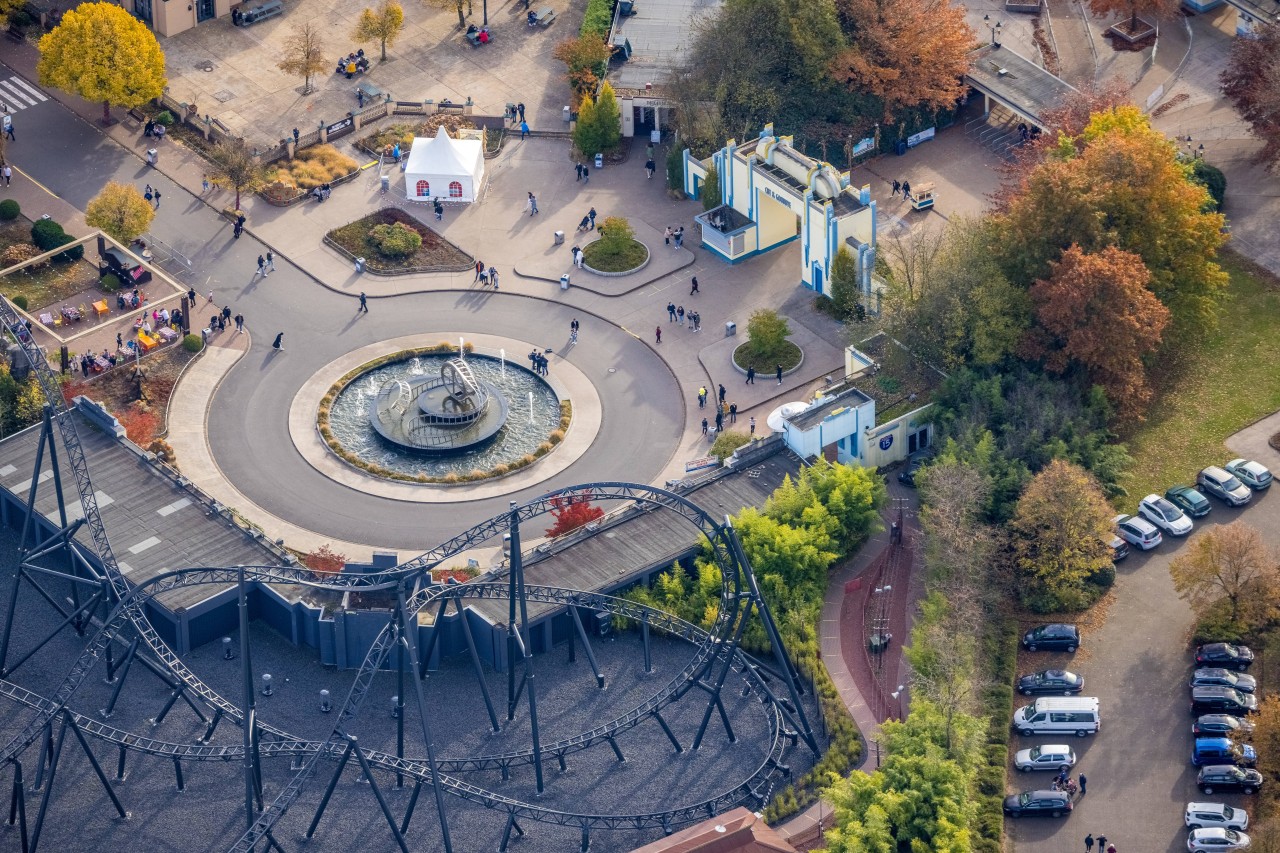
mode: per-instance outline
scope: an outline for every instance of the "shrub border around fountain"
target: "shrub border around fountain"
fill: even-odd
[[[744,347],[749,345],[750,341],[745,341],[735,347],[731,353],[731,363],[735,371],[746,376],[747,370],[738,363],[737,357],[738,351]],[[787,341],[797,348],[800,357],[796,365],[788,369],[784,369],[783,373],[784,377],[791,375],[798,371],[803,365],[805,360],[805,356],[803,348],[793,342]],[[758,371],[756,375],[766,375]],[[768,371],[768,375],[773,375],[773,371]]]
[[[561,415],[559,425],[535,451],[511,463],[501,463],[485,471],[476,469],[466,474],[451,473],[442,477],[431,477],[424,474],[412,475],[390,470],[362,459],[342,446],[333,435],[329,425],[329,417],[332,404],[351,382],[370,371],[389,364],[402,362],[424,355],[458,354],[458,346],[445,342],[432,346],[399,350],[374,359],[349,371],[332,384],[321,400],[316,418],[317,431],[328,448],[343,461],[364,472],[380,478],[424,485],[453,485],[479,482],[503,477],[528,467],[549,453],[562,442],[572,421],[572,403],[568,400],[559,400],[559,406]],[[473,352],[473,345],[468,343],[463,350],[467,353]]]
[[[639,240],[632,238],[633,242],[642,247],[645,251],[645,258],[643,262],[635,267],[627,270],[612,272],[614,271],[602,271],[592,267],[587,263],[584,256],[583,268],[592,274],[604,277],[618,277],[630,275],[647,267],[650,262],[652,255],[646,244]],[[600,241],[600,237],[588,243],[587,246],[594,245]]]

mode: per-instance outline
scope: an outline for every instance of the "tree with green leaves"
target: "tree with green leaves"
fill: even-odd
[[[353,39],[359,43],[377,42],[380,46],[382,62],[387,59],[387,46],[394,43],[404,26],[404,15],[403,8],[397,0],[384,0],[375,8],[367,8],[362,11],[354,30]]]
[[[856,316],[861,293],[858,279],[856,259],[846,246],[841,245],[832,264],[830,279],[830,296],[834,304],[838,316],[847,319]]]
[[[747,324],[748,346],[752,354],[759,359],[767,361],[776,357],[779,352],[785,348],[787,338],[791,333],[788,321],[773,309],[757,309],[750,316]]]
[[[614,88],[606,79],[601,85],[596,101],[595,119],[601,151],[611,151],[617,148],[621,140],[621,111]]]
[[[152,204],[131,184],[122,184],[111,180],[86,206],[85,221],[90,226],[99,229],[121,244],[128,244],[146,232],[155,214]]]
[[[701,189],[701,200],[704,211],[711,211],[722,204],[720,183],[718,169],[713,165],[708,169],[706,179]]]
[[[110,108],[113,104],[132,109],[163,94],[166,83],[164,55],[154,35],[144,23],[116,4],[104,2],[81,3],[65,13],[59,25],[39,41],[40,59],[36,67],[40,83],[77,95],[89,101],[103,102],[103,123],[111,123]]]

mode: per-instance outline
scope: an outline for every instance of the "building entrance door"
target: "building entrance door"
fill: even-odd
[[[202,22],[215,18],[216,14],[215,0],[196,0],[197,23]]]

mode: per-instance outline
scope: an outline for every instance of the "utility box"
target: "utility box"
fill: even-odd
[[[596,170],[602,170],[604,165],[603,157],[603,153],[596,153],[594,161]]]
[[[571,107],[567,105],[562,108],[562,118],[565,123],[569,123],[571,120]]]
[[[732,321],[727,321],[725,324],[725,336],[728,337],[736,335],[736,322]]]

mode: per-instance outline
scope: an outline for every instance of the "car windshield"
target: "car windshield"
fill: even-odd
[[[1173,521],[1181,517],[1182,512],[1170,502],[1164,499],[1159,499],[1152,504],[1154,508],[1166,521]]]
[[[1240,841],[1240,834],[1233,830],[1226,830],[1225,833],[1226,838],[1233,843]]]
[[[1242,482],[1234,476],[1229,476],[1222,484],[1223,488],[1228,491],[1234,491],[1242,487]]]
[[[1023,806],[1028,805],[1032,801],[1032,797],[1030,792],[1024,792],[1019,795],[1019,804]]]
[[[1235,816],[1235,810],[1231,807],[1224,805],[1222,808],[1222,816],[1224,820],[1231,821]]]
[[[1033,761],[1038,760],[1040,756],[1044,754],[1041,747],[1037,746],[1030,749],[1030,759]]]

